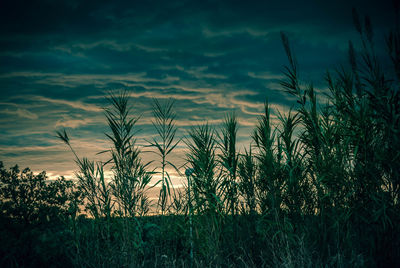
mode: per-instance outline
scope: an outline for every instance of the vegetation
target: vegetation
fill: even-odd
[[[110,132],[106,134],[111,144],[109,161],[96,163],[76,154],[65,131],[58,132],[58,136],[73,152],[78,168],[76,184],[63,178],[48,182],[45,172],[35,176],[27,168],[21,172],[17,166],[7,170],[0,164],[1,253],[0,266],[5,267],[30,266],[137,267],[400,267],[400,117],[400,33],[398,28],[387,37],[389,55],[393,63],[394,77],[381,66],[374,51],[372,28],[368,16],[362,24],[354,10],[353,17],[362,42],[361,52],[356,52],[353,44],[349,42],[349,67],[326,73],[326,81],[330,91],[325,104],[318,103],[316,91],[312,84],[305,84],[300,80],[297,62],[286,35],[282,33],[282,40],[289,62],[281,86],[298,101],[289,113],[278,113],[279,125],[273,125],[268,100],[252,135],[252,146],[240,153],[237,149],[236,137],[238,122],[235,114],[227,115],[221,129],[215,129],[207,124],[193,127],[184,141],[187,147],[186,162],[188,184],[179,191],[173,191],[166,165],[184,173],[166,158],[180,141],[175,139],[176,128],[172,100],[164,104],[154,100],[154,126],[159,137],[148,142],[160,159],[160,168],[154,171],[141,158],[141,152],[135,141],[135,124],[139,119],[130,115],[129,96],[127,92],[109,95],[110,108],[104,109]],[[161,174],[158,215],[150,216],[149,211],[151,204],[147,192],[154,174]],[[105,166],[113,172],[109,180],[104,174]]]

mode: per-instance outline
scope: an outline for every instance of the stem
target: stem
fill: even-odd
[[[190,234],[190,267],[192,267],[193,263],[193,230],[192,213],[191,195],[191,189],[190,185],[191,185],[190,179],[190,175],[187,175],[188,185],[188,189],[189,207],[189,216]]]

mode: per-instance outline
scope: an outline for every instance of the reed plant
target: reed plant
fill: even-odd
[[[156,148],[155,154],[160,157],[161,179],[155,184],[161,183],[161,186],[159,194],[158,204],[160,207],[162,216],[165,212],[168,204],[171,198],[171,188],[174,190],[170,176],[167,170],[168,166],[178,170],[176,166],[171,162],[167,158],[180,142],[179,138],[176,142],[175,137],[177,129],[174,122],[176,115],[173,109],[174,102],[170,99],[162,105],[157,99],[153,99],[153,112],[154,120],[152,123],[158,135],[159,139],[154,138],[150,141],[148,141],[150,147]]]
[[[237,212],[238,208],[238,186],[237,177],[238,161],[239,155],[237,151],[236,145],[238,126],[238,122],[235,114],[231,113],[226,116],[224,120],[223,125],[220,131],[221,134],[217,133],[218,139],[218,145],[220,153],[218,156],[219,160],[219,164],[221,168],[224,191],[225,206],[228,214],[235,216]]]

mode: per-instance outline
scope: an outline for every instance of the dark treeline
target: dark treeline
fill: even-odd
[[[265,102],[265,110],[253,132],[251,146],[242,152],[237,151],[236,137],[238,125],[236,114],[228,114],[220,128],[216,129],[207,124],[191,128],[184,140],[176,138],[175,114],[172,101],[162,102],[154,100],[154,126],[158,137],[148,141],[148,146],[156,155],[155,160],[159,168],[153,171],[141,158],[141,150],[135,141],[135,124],[139,118],[130,115],[129,94],[125,92],[109,95],[110,107],[104,110],[110,131],[107,136],[111,143],[110,150],[102,152],[110,156],[107,162],[93,162],[76,154],[65,131],[58,132],[58,136],[73,152],[79,169],[76,173],[76,183],[62,179],[47,182],[45,172],[35,176],[27,169],[20,171],[17,166],[8,170],[0,164],[0,206],[1,210],[0,263],[1,267],[34,266],[89,267],[369,267],[400,267],[400,209],[399,205],[400,183],[400,32],[398,27],[387,36],[386,41],[393,69],[388,71],[380,64],[374,50],[372,27],[368,17],[361,21],[354,10],[354,22],[361,39],[361,47],[356,49],[349,43],[348,64],[332,72],[327,72],[325,79],[330,91],[326,103],[319,103],[313,86],[300,81],[297,62],[286,35],[282,33],[282,42],[289,60],[281,86],[297,100],[289,113],[278,113],[279,125],[272,124],[269,103]],[[149,182],[155,174],[159,175],[158,215],[150,216]],[[180,142],[187,146],[186,163],[184,167],[176,167],[170,160],[170,154]],[[169,172],[174,168],[181,176],[187,178],[187,184],[179,190],[172,187]],[[106,179],[103,168],[108,166],[112,171],[112,177]]]

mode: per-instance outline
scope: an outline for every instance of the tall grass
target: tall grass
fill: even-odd
[[[161,213],[164,214],[166,207],[171,196],[170,188],[174,189],[171,180],[170,176],[166,169],[169,165],[170,166],[177,170],[176,166],[167,159],[168,155],[170,155],[177,145],[178,145],[181,140],[175,141],[175,137],[177,129],[174,122],[176,115],[173,109],[173,102],[171,99],[163,105],[158,100],[154,99],[153,104],[153,112],[154,120],[152,123],[158,134],[160,141],[154,138],[152,141],[148,141],[150,147],[154,147],[156,149],[155,154],[160,157],[161,172],[161,180],[160,178],[161,185],[158,204],[161,209]]]
[[[259,204],[261,213],[265,214],[269,211],[279,211],[281,208],[282,199],[281,195],[282,179],[279,174],[280,171],[279,164],[281,156],[281,152],[276,153],[275,142],[276,144],[276,132],[273,128],[270,116],[270,109],[266,100],[264,114],[261,116],[253,134],[253,139],[258,152],[255,158],[256,159],[258,174],[256,181],[258,192]]]
[[[238,184],[237,179],[238,159],[239,155],[236,148],[236,139],[238,128],[237,116],[233,113],[226,116],[223,125],[221,129],[221,133],[222,134],[218,135],[220,152],[219,157],[220,164],[222,168],[223,184],[225,195],[225,200],[227,212],[233,215],[237,214],[238,197]]]

